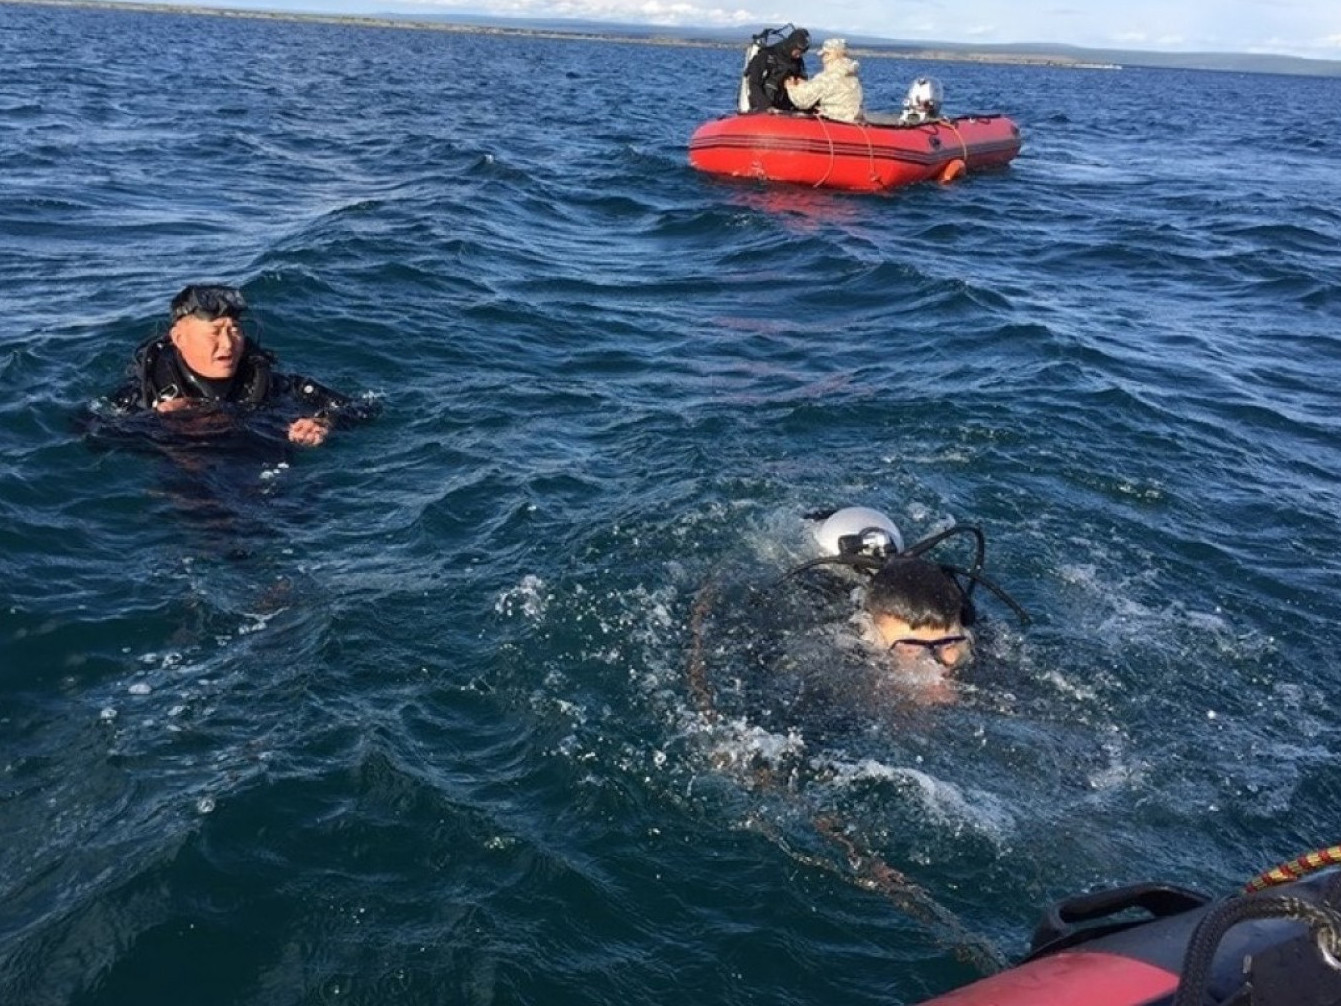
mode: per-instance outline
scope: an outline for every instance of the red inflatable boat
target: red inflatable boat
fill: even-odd
[[[731,115],[699,126],[689,142],[689,164],[709,173],[860,191],[879,191],[930,180],[949,181],[963,173],[1005,167],[1021,150],[1020,130],[1004,115],[968,116],[909,125],[874,123],[849,124],[800,113],[784,114],[753,113]]]

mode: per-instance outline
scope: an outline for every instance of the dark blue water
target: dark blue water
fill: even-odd
[[[0,376],[0,999],[9,1004],[557,1003],[911,1003],[956,986],[1021,953],[1042,905],[1092,885],[1161,878],[1220,894],[1282,858],[1338,840],[1341,775],[1337,590],[1341,589],[1341,81],[1150,71],[1079,71],[866,60],[868,105],[893,107],[916,73],[940,75],[950,111],[1007,111],[1024,129],[1024,151],[1008,172],[874,197],[722,182],[686,166],[689,133],[730,105],[741,56],[730,51],[0,5]],[[839,668],[845,621],[800,584],[759,589],[813,552],[802,512],[845,502],[883,508],[913,540],[960,520],[987,530],[990,571],[1035,617],[1027,629],[987,598],[980,653],[957,706],[917,709],[837,694],[825,720],[769,695],[773,656]],[[290,366],[383,404],[379,420],[308,451],[265,440],[213,451],[87,433],[83,413],[119,381],[134,345],[161,326],[170,295],[196,279],[242,284],[265,342]],[[898,870],[897,891],[869,883],[876,863]],[[717,704],[705,710],[689,681],[694,664]]]

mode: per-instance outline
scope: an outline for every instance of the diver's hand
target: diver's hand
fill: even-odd
[[[330,423],[325,420],[309,417],[303,417],[294,421],[288,428],[288,437],[291,442],[306,446],[319,446],[325,441],[331,430]]]
[[[159,400],[154,405],[154,411],[161,413],[167,413],[181,411],[191,408],[192,404],[191,399],[184,397],[175,397]]]

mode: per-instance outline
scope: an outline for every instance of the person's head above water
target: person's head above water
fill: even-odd
[[[190,435],[240,429],[257,430],[246,417],[262,412],[287,422],[288,441],[313,447],[325,441],[331,430],[374,417],[378,408],[372,403],[355,401],[301,374],[280,372],[277,358],[244,332],[241,323],[249,307],[240,289],[226,284],[191,284],[181,289],[170,301],[167,332],[159,330],[136,348],[124,383],[107,397],[113,414],[156,413],[183,413],[171,423],[170,432]],[[209,418],[199,421],[191,412],[207,413]]]
[[[247,306],[241,291],[230,286],[194,284],[186,287],[173,298],[170,308],[171,325],[168,335],[182,362],[195,374],[210,380],[225,380],[234,376],[242,359],[245,339],[239,322]]]
[[[954,525],[905,547],[898,527],[884,513],[862,506],[809,512],[805,518],[821,522],[814,530],[815,540],[825,554],[792,567],[778,582],[819,566],[842,567],[869,578],[866,584],[865,610],[877,638],[898,657],[931,657],[945,667],[959,667],[972,658],[973,638],[968,628],[976,621],[973,591],[981,585],[1015,612],[1023,626],[1030,620],[1023,608],[984,574],[985,538],[981,530],[973,525]],[[968,536],[975,546],[968,567],[930,560],[924,556],[948,540]]]
[[[912,660],[929,656],[948,668],[962,667],[972,659],[973,640],[968,628],[974,620],[972,604],[953,576],[939,565],[922,558],[901,556],[890,559],[873,575],[867,588],[865,607],[880,642],[899,661]]]

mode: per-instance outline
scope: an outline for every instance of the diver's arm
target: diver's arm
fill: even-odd
[[[309,378],[299,375],[290,375],[285,378],[288,393],[297,401],[310,410],[310,417],[325,423],[332,428],[343,429],[375,418],[379,410],[375,402],[364,399],[355,399],[335,391]]]
[[[378,411],[376,402],[353,399],[302,375],[286,375],[283,379],[285,392],[309,411],[291,423],[288,429],[288,436],[291,442],[307,446],[317,446],[323,443],[333,430],[347,428],[374,418]]]
[[[287,435],[290,442],[304,446],[319,446],[325,442],[334,426],[332,415],[349,403],[349,399],[308,378],[298,375],[286,375],[284,380],[288,394],[305,406],[313,410],[311,414],[301,416],[290,423],[287,429]]]
[[[130,413],[142,411],[145,407],[144,402],[145,395],[140,381],[132,380],[123,384],[108,396],[107,400],[118,413]]]

